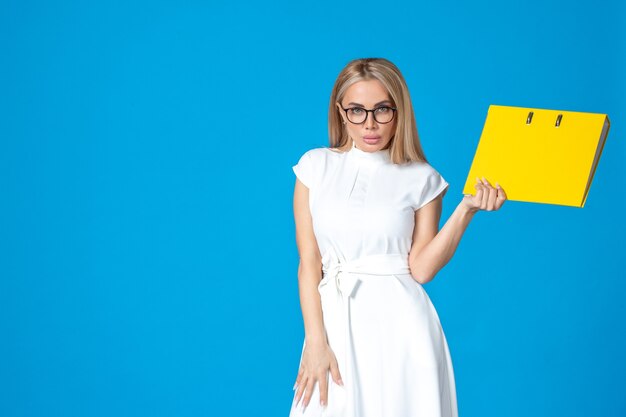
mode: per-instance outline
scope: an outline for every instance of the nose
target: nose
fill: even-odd
[[[376,126],[376,122],[374,118],[374,113],[372,112],[368,112],[366,116],[366,119],[364,123],[366,129],[374,129]]]

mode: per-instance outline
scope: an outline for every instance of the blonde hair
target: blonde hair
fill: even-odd
[[[342,122],[342,118],[336,103],[341,101],[349,87],[359,81],[379,80],[388,92],[397,110],[396,115],[396,127],[395,132],[390,141],[390,155],[393,163],[403,163],[413,161],[427,161],[420,143],[413,109],[407,85],[400,71],[393,63],[383,58],[364,58],[350,61],[338,75],[331,93],[329,111],[329,133],[330,147],[348,150],[352,145],[352,140]]]

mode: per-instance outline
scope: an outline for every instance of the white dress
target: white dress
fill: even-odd
[[[328,399],[326,409],[319,405],[319,384],[315,384],[310,402],[303,413],[300,403],[295,406],[295,391],[289,416],[344,417],[454,417],[458,415],[452,363],[447,343],[438,315],[425,290],[409,273],[408,260],[414,226],[414,212],[440,194],[446,192],[448,184],[438,172],[426,162],[413,162],[401,165],[392,163],[388,150],[365,152],[353,146],[351,150],[343,153],[325,148],[315,148],[304,153],[293,170],[302,183],[309,188],[309,204],[315,234],[322,258],[323,275],[318,287],[321,299],[324,325],[329,345],[335,354],[344,385],[337,385],[328,372]]]

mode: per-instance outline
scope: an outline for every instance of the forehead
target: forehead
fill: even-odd
[[[388,92],[381,82],[375,79],[373,80],[359,81],[350,86],[346,91],[343,101],[345,103],[353,102],[365,105],[373,105],[382,101],[391,100]]]

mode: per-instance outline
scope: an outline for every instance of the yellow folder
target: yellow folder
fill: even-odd
[[[509,200],[583,207],[610,127],[609,117],[605,114],[491,105],[489,109],[477,149],[462,193],[475,195],[476,177],[484,177],[494,186],[497,181],[505,191]]]

